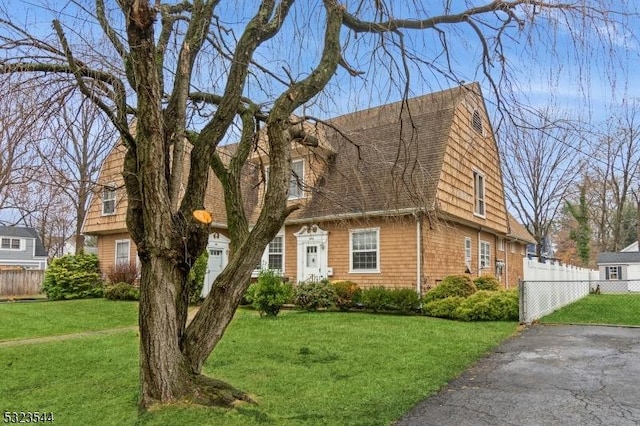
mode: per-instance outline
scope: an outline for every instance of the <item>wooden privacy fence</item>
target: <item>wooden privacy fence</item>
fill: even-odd
[[[0,296],[32,295],[39,294],[41,290],[45,272],[44,270],[0,270]]]

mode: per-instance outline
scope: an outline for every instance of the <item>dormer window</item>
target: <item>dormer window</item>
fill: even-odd
[[[115,186],[111,185],[106,185],[108,186],[104,186],[102,193],[102,215],[111,215],[115,214],[116,200],[116,190]]]

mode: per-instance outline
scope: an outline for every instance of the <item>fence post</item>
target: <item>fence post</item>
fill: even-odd
[[[522,279],[518,279],[518,290],[519,298],[518,296],[519,304],[519,323],[524,325],[525,321],[525,294],[524,287],[525,283]]]

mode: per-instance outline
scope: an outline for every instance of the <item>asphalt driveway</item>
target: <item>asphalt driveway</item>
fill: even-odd
[[[484,359],[450,383],[437,394],[420,403],[399,421],[398,425],[634,425],[640,424],[640,328],[589,326],[547,326],[537,325],[525,329],[521,333],[505,342],[491,355]]]

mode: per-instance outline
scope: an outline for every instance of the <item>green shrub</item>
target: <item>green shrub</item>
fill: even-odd
[[[501,285],[499,280],[495,276],[491,275],[483,275],[473,280],[477,290],[499,291]]]
[[[411,289],[394,289],[388,290],[389,294],[389,309],[399,311],[403,313],[414,313],[420,309],[421,300],[417,292]]]
[[[465,298],[458,296],[451,296],[443,299],[437,299],[427,303],[423,306],[423,310],[424,314],[435,317],[444,318],[454,319],[455,317],[454,313],[459,306],[461,305]]]
[[[103,293],[103,284],[101,278],[101,274],[98,264],[98,257],[94,254],[80,254],[78,255],[68,255],[53,260],[46,272],[43,284],[43,290],[49,299],[55,300],[74,299],[101,297]]]
[[[356,283],[348,280],[346,281],[336,281],[332,283],[335,293],[334,304],[341,310],[346,311],[353,307],[359,302],[362,291]]]
[[[303,308],[309,311],[315,311],[319,308],[326,308],[332,305],[335,298],[335,292],[334,288],[328,280],[323,280],[319,281],[312,281],[300,282],[296,287],[294,291],[294,303]]]
[[[390,291],[380,286],[378,287],[374,287],[368,288],[363,290],[361,294],[360,300],[364,308],[372,310],[374,312],[382,311],[391,309],[392,305],[392,299],[391,301]]]
[[[204,284],[204,280],[208,264],[208,253],[206,249],[197,259],[188,276],[189,300],[190,304],[195,304],[201,301],[202,299],[201,295]]]
[[[456,319],[467,321],[513,321],[518,320],[519,316],[518,294],[514,291],[487,291],[483,290],[477,292],[463,301],[454,313]]]
[[[264,315],[274,317],[278,314],[282,306],[292,298],[293,290],[291,284],[283,282],[280,276],[276,275],[276,273],[270,270],[261,271],[257,281],[249,286],[246,295],[247,300],[251,303],[254,308],[259,311],[261,316]]]
[[[140,292],[139,287],[133,285],[126,282],[114,283],[116,284],[107,285],[104,290],[104,297],[110,300],[116,300],[135,301],[139,300],[140,296]]]
[[[475,286],[470,277],[463,275],[452,275],[445,277],[439,285],[426,293],[424,298],[425,304],[434,300],[447,298],[452,296],[467,297],[478,291]]]

